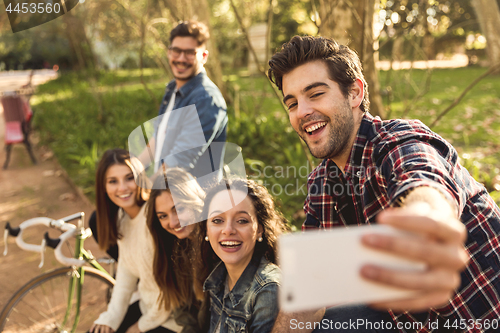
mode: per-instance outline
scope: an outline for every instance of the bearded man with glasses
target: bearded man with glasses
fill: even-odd
[[[155,125],[155,134],[149,143],[149,157],[154,156],[154,164],[155,172],[162,168],[181,167],[194,175],[202,186],[211,182],[213,178],[221,174],[221,170],[228,120],[226,103],[219,89],[208,77],[204,67],[209,53],[206,46],[209,36],[208,28],[203,23],[195,21],[182,21],[170,33],[170,45],[168,49],[168,58],[174,79],[167,84],[166,89]],[[139,158],[143,162],[148,159],[144,151]]]

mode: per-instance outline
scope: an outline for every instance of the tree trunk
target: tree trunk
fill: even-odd
[[[78,60],[78,63],[81,70],[88,69],[92,70],[92,71],[96,69],[96,58],[93,52],[92,47],[86,35],[84,26],[82,20],[78,16],[74,15],[72,11],[71,11],[62,16],[65,24],[66,24],[66,31],[68,40]]]
[[[221,91],[227,102],[229,97],[228,96],[223,78],[219,54],[217,46],[217,41],[216,32],[211,29],[210,19],[211,15],[211,11],[208,4],[207,0],[192,0],[195,11],[195,15],[197,15],[197,20],[206,24],[209,29],[210,33],[210,38],[207,44],[207,48],[209,52],[209,55],[207,63],[207,70],[211,79],[218,87]]]
[[[374,50],[373,27],[373,20],[376,0],[361,0],[357,1],[341,0],[334,1],[326,0],[320,0],[318,9],[320,17],[319,28],[319,33],[323,36],[333,38],[341,44],[348,45],[357,52],[363,65],[363,72],[369,88],[370,106],[370,111],[373,115],[377,115],[384,119],[385,114],[382,99],[380,93],[380,87],[376,65],[376,54]]]
[[[491,67],[500,62],[500,11],[499,6],[496,0],[474,0],[471,2],[475,10],[483,34],[486,38],[487,42],[487,52],[489,63]]]

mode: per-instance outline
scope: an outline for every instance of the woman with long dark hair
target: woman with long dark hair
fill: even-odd
[[[192,241],[195,224],[199,219],[203,206],[205,193],[194,178],[187,172],[179,168],[167,169],[164,175],[157,178],[151,191],[148,202],[147,223],[154,240],[154,279],[160,287],[159,298],[167,310],[175,309],[176,319],[179,324],[183,326],[183,332],[191,332],[198,333],[199,329],[197,320],[198,304],[194,295],[193,286],[193,245]]]

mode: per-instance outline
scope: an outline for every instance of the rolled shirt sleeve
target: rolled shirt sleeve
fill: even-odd
[[[454,171],[462,168],[458,163],[458,158],[454,152],[446,150],[440,152],[434,147],[428,143],[416,140],[409,140],[397,146],[388,153],[383,160],[380,169],[387,183],[387,193],[390,199],[390,204],[392,205],[414,188],[422,186],[429,186],[439,191],[450,203],[457,213],[463,210],[465,204],[466,196],[462,189],[463,180],[454,178]]]

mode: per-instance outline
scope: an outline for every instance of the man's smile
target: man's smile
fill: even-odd
[[[185,62],[177,62],[175,61],[171,63],[178,69],[183,70],[184,70],[189,68],[193,66]]]
[[[320,129],[322,129],[328,123],[325,121],[320,121],[322,122],[318,122],[304,126],[304,131],[311,135],[313,134]]]

